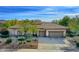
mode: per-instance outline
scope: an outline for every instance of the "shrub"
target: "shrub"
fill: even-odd
[[[7,31],[2,31],[1,34],[4,35],[9,35],[9,31],[5,30]]]
[[[31,42],[31,40],[27,40],[27,42]]]
[[[18,41],[24,41],[26,39],[22,38],[19,38]]]
[[[23,44],[26,44],[26,42],[23,42]]]
[[[0,41],[1,44],[3,42],[1,41]]]
[[[13,41],[11,39],[7,39],[5,43],[5,44],[9,44]]]
[[[76,43],[76,46],[79,47],[79,43]]]
[[[66,34],[68,35],[66,36],[73,37],[76,35],[74,33],[70,32]]]
[[[2,31],[0,32],[1,34],[1,38],[5,38],[9,37],[9,31],[5,30],[7,31]]]
[[[9,37],[9,35],[1,35],[1,38],[5,38]]]
[[[19,45],[23,43],[21,42],[19,42]]]
[[[21,41],[20,40],[19,45],[23,44],[27,44],[26,43],[25,41]]]

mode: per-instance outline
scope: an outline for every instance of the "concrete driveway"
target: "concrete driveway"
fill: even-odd
[[[60,46],[62,46],[66,43],[64,43],[64,38],[55,38],[43,37],[38,37],[38,49],[41,50],[49,50],[56,51],[54,50],[59,51],[60,50]]]
[[[64,38],[55,38],[43,37],[39,37],[38,40],[39,43],[52,44],[64,44]]]

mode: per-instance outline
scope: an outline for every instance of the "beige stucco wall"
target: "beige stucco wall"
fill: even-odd
[[[37,33],[38,37],[39,35],[39,31],[45,31],[46,32],[46,36],[50,35],[49,34],[49,31],[63,31],[63,36],[66,36],[66,30],[39,30]],[[18,35],[19,34],[17,29],[8,29],[10,33],[10,35]],[[23,32],[22,34],[24,34]]]
[[[10,35],[18,35],[18,30],[16,29],[8,29],[10,33]]]

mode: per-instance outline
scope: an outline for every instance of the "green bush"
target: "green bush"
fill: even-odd
[[[19,45],[23,43],[21,42],[19,42]]]
[[[26,39],[22,38],[19,38],[18,41],[24,41]]]
[[[26,44],[26,42],[23,42],[23,44]]]
[[[67,36],[72,37],[76,36],[75,35],[75,33],[71,31],[68,31],[67,34]]]
[[[1,38],[5,38],[9,37],[9,35],[1,35]]]
[[[5,38],[9,37],[9,31],[5,30],[7,31],[2,31],[0,32],[1,34],[1,38]]]
[[[79,43],[76,43],[76,46],[79,47]]]
[[[31,42],[31,40],[27,40],[27,42]]]
[[[7,31],[1,31],[1,34],[4,35],[9,35],[9,31],[5,30]]]
[[[5,43],[5,44],[9,44],[13,41],[11,39],[7,39]]]

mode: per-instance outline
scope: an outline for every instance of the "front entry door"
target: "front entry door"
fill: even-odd
[[[45,35],[45,31],[39,31],[39,36],[44,37]]]

